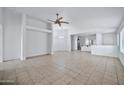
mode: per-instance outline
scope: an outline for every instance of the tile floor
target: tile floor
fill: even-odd
[[[66,52],[58,52],[53,55],[49,55],[36,57],[28,59],[25,61],[12,61],[1,63],[0,64],[0,80],[10,80],[14,82],[16,83],[14,84],[29,85],[74,85],[123,85],[124,83],[124,68],[120,62],[119,59],[109,57],[97,56],[91,55],[90,53],[82,52],[70,52],[72,53]]]

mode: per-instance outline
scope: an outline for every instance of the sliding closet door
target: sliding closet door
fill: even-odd
[[[27,30],[26,33],[26,57],[28,57],[40,55],[48,54],[48,33],[43,32],[41,31]]]

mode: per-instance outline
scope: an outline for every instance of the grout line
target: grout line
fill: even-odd
[[[114,65],[116,73],[116,74],[118,85],[120,85],[119,82],[118,74],[117,71],[117,67],[115,62],[114,60]]]
[[[90,79],[90,78],[93,74],[96,69],[97,64],[96,64],[94,69],[90,74],[87,80],[86,85],[89,85],[88,82]]]
[[[107,61],[105,61],[105,68],[103,76],[102,83],[101,83],[103,86],[103,82],[106,71],[107,67]]]
[[[5,68],[5,64],[3,64],[3,69],[2,67],[3,72],[3,76],[2,76],[1,80],[4,80]]]
[[[25,62],[22,64],[27,64],[23,66],[26,68],[25,72],[26,72],[30,79],[33,83],[35,86],[35,83],[32,79],[26,66],[28,64]],[[16,73],[17,73],[17,72],[16,71]],[[31,84],[30,83],[30,85],[31,85]]]

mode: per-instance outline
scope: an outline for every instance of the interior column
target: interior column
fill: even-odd
[[[96,33],[96,45],[102,45],[103,40],[102,39],[102,33]]]
[[[25,40],[26,42],[25,38],[26,39],[25,35],[26,37],[26,28],[25,30],[26,22],[26,15],[24,14],[22,14],[22,20],[21,33],[21,53],[20,60],[25,60],[26,58],[25,47],[26,49],[25,45],[26,47],[25,43],[26,44]]]
[[[77,42],[78,36],[74,35],[73,38],[73,50],[77,50]]]

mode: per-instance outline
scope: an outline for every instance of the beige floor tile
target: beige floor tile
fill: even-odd
[[[78,75],[72,79],[70,83],[68,84],[77,85],[85,85],[87,82],[89,78],[89,77],[85,75],[79,75],[81,74]]]
[[[16,71],[14,70],[8,70],[6,71],[5,69],[3,76],[3,80],[11,80],[16,82],[16,78],[17,80],[16,75]]]
[[[4,72],[3,70],[0,70],[0,80],[4,79],[3,78]]]
[[[34,57],[26,59],[28,60],[22,61],[17,60],[1,63],[0,64],[0,80],[7,79],[16,81],[16,84],[27,84],[32,85],[30,84],[43,85],[69,85],[86,85],[84,84],[93,85],[105,84],[111,85],[115,85],[119,84],[123,85],[124,83],[124,68],[121,63],[117,58],[107,57],[92,55],[91,54],[86,52],[82,52],[78,51],[79,52],[57,52],[53,55],[49,55]]]
[[[56,81],[51,84],[53,85],[67,85],[67,83],[63,80],[60,79],[59,81],[59,79],[57,80]]]
[[[104,79],[102,83],[104,85],[118,85],[118,82],[110,81],[112,80],[108,79],[110,80]]]
[[[68,84],[71,85],[85,85],[86,84],[86,80],[84,80],[72,79],[72,81]]]
[[[17,73],[17,84],[26,85],[34,84],[34,83],[28,74],[29,73],[23,72],[19,73]]]

